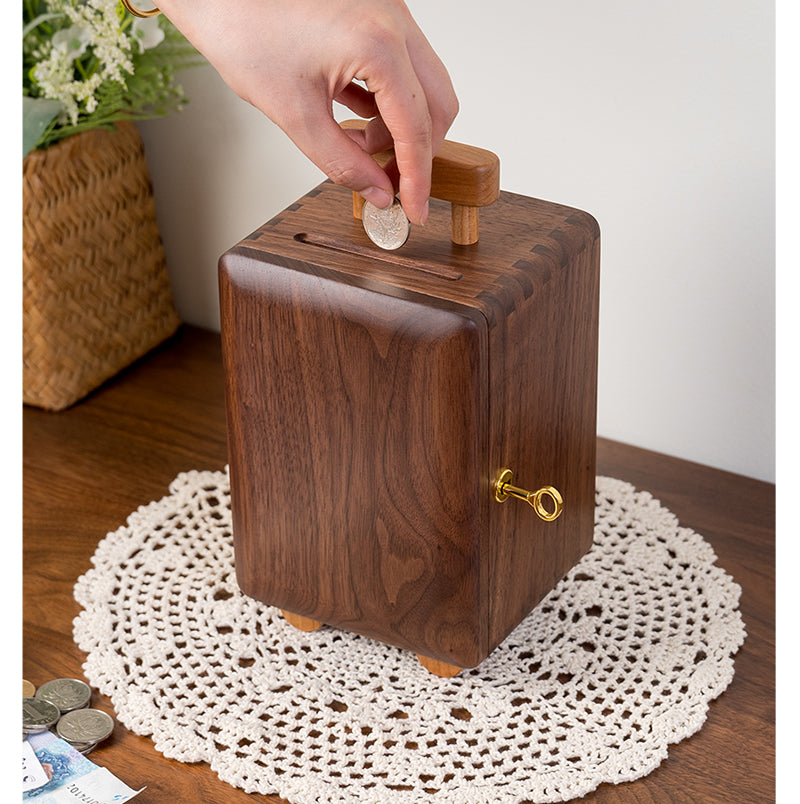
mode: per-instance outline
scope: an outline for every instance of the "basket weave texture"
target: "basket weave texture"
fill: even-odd
[[[49,410],[62,410],[77,401],[175,332],[180,323],[169,285],[165,257],[157,223],[151,183],[142,140],[133,122],[119,123],[116,131],[94,130],[70,137],[48,148],[28,154],[23,161],[23,402]]]

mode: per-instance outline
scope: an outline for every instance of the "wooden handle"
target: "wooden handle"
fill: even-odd
[[[463,246],[477,242],[479,235],[479,208],[492,203],[498,198],[500,190],[499,177],[500,169],[498,156],[488,150],[452,141],[444,140],[432,163],[431,196],[451,203],[452,229],[452,241]],[[359,194],[353,193],[353,212],[355,217],[360,219],[364,200]],[[343,129],[362,129],[367,125],[367,120],[350,120],[340,123]],[[372,156],[383,168],[394,154],[391,149]]]

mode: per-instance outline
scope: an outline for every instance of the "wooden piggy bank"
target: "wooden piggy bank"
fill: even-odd
[[[493,153],[447,141],[433,164],[431,212],[425,227],[414,227],[405,245],[391,252],[378,247],[366,236],[358,204],[350,192],[326,181],[223,255],[220,261],[221,326],[226,385],[231,490],[237,581],[245,594],[281,609],[292,624],[310,630],[324,623],[412,651],[431,672],[446,676],[481,663],[590,547],[593,536],[599,264],[599,229],[593,217],[579,210],[499,190],[499,166]]]

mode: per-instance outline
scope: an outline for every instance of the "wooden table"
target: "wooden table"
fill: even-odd
[[[226,463],[224,399],[219,335],[184,326],[175,337],[70,410],[54,414],[26,407],[23,416],[24,484],[23,675],[37,686],[55,677],[82,677],[83,654],[72,641],[72,619],[80,612],[72,591],[77,577],[88,569],[98,542],[140,505],[165,496],[169,482],[182,470],[222,468]],[[775,587],[774,486],[769,484],[599,438],[598,473],[620,478],[652,493],[688,527],[703,535],[714,546],[719,563],[743,588],[741,610],[748,636],[735,661],[735,678],[727,691],[711,705],[706,725],[696,735],[670,748],[668,759],[648,777],[621,786],[603,785],[583,802],[615,802],[766,802],[775,800]],[[150,740],[131,733],[117,723],[113,736],[90,756],[135,789],[147,786],[136,802],[194,802],[228,804],[255,800],[278,802],[276,797],[248,795],[220,781],[207,765],[189,765],[166,759],[155,751]],[[95,694],[94,705],[113,714],[109,700]]]

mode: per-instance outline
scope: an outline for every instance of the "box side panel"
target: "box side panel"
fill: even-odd
[[[487,652],[485,540],[489,507],[481,486],[487,451],[486,392],[486,331],[472,317],[342,283],[325,276],[266,263],[231,252],[223,258],[220,271],[223,346],[226,368],[230,466],[237,575],[242,591],[268,604],[463,667],[477,664]]]
[[[542,521],[527,503],[512,499],[490,505],[490,646],[495,647],[542,599],[591,546],[593,534],[595,473],[599,274],[600,242],[596,225],[590,216],[578,214],[560,230],[548,233],[548,246],[535,246],[527,259],[516,262],[506,281],[505,294],[495,297],[496,314],[490,333],[490,474],[493,483],[501,469],[511,468],[515,485],[532,491],[549,484],[559,490],[564,500],[563,513],[553,522]]]

